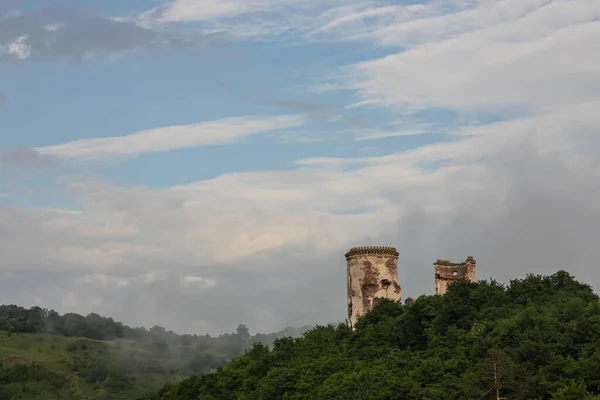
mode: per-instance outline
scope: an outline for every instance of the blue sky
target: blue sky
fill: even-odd
[[[137,131],[173,125],[185,125],[231,117],[252,115],[271,116],[293,113],[310,113],[310,122],[284,133],[270,133],[247,138],[237,145],[185,148],[179,151],[142,155],[102,168],[101,174],[122,184],[137,184],[160,186],[209,178],[223,173],[244,170],[289,168],[292,161],[305,155],[318,156],[354,157],[366,152],[381,153],[381,146],[402,150],[431,142],[431,137],[417,136],[383,138],[378,141],[348,141],[348,131],[378,129],[393,121],[388,110],[372,109],[343,109],[355,100],[346,92],[312,93],[302,86],[320,80],[332,70],[382,52],[370,45],[353,46],[325,43],[311,45],[299,43],[291,45],[285,42],[234,42],[228,39],[199,48],[180,52],[174,49],[153,53],[146,50],[136,55],[73,64],[69,62],[4,65],[10,77],[2,86],[11,96],[3,111],[2,131],[9,132],[2,144],[7,150],[45,146],[88,138],[123,136]],[[326,123],[335,116],[342,121]]]
[[[437,258],[477,257],[479,276],[509,280],[524,269],[506,267],[505,255],[519,255],[533,272],[553,273],[574,257],[581,261],[570,270],[583,279],[595,279],[584,265],[598,253],[588,239],[599,213],[593,196],[573,196],[574,192],[596,193],[598,164],[591,151],[597,143],[600,78],[598,52],[600,4],[593,0],[497,0],[404,2],[387,0],[179,0],[120,2],[65,1],[53,3],[0,1],[0,235],[6,260],[0,263],[0,301],[41,305],[61,311],[98,312],[136,324],[161,324],[175,330],[221,332],[244,322],[254,330],[272,330],[287,326],[344,320],[344,252],[350,246],[374,244],[397,246],[400,252],[400,282],[406,297],[433,292],[431,262]],[[215,296],[229,299],[213,309],[206,300]],[[256,293],[287,299],[276,306]],[[152,302],[159,312],[142,312],[145,302]],[[544,251],[549,261],[535,262]]]

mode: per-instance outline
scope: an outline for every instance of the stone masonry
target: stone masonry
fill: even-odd
[[[475,270],[476,262],[472,256],[469,256],[464,263],[453,263],[447,260],[442,260],[438,259],[434,264],[435,276],[435,283],[436,293],[441,295],[445,294],[449,285],[453,282],[459,280],[465,280],[473,282],[476,282],[475,275]]]
[[[395,301],[401,302],[401,288],[398,282],[398,258],[399,254],[394,247],[368,246],[351,248],[345,255],[347,262],[347,291],[348,313],[348,324],[352,329],[360,317],[370,311],[380,298],[385,298]]]

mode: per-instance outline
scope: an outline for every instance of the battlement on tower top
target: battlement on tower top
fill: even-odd
[[[474,256],[468,256],[466,260],[464,262],[460,263],[454,263],[448,260],[446,260],[438,259],[433,265],[437,266],[441,266],[456,267],[466,266],[469,264],[476,264],[476,262],[473,257]]]
[[[345,255],[346,259],[356,256],[367,255],[385,255],[389,256],[398,257],[399,254],[395,247],[379,246],[362,246],[360,247],[355,247],[350,249]]]

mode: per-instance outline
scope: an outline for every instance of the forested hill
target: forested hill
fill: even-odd
[[[179,335],[156,325],[150,329],[129,327],[110,318],[104,318],[96,314],[85,316],[74,314],[59,315],[55,312],[35,307],[28,309],[13,305],[0,306],[0,400],[16,399],[79,400],[134,399],[158,388],[162,383],[177,380],[223,366],[231,359],[242,355],[256,343],[272,344],[276,338],[299,335],[311,327],[289,328],[276,333],[251,335],[245,325],[238,325],[236,332],[213,337],[206,335]]]
[[[525,399],[584,400],[600,399],[600,303],[591,288],[574,280],[567,272],[561,271],[551,276],[529,276],[525,279],[512,281],[506,286],[494,282],[454,283],[445,296],[422,296],[409,306],[388,301],[382,302],[358,323],[354,332],[342,325],[316,327],[297,339],[285,338],[276,341],[273,350],[257,344],[245,355],[234,360],[217,372],[205,374],[167,385],[145,400],[297,399],[310,400],[392,399],[405,400]]]
[[[261,342],[265,344],[270,343],[277,337],[292,335],[299,335],[309,329],[310,325],[297,328],[289,327],[281,331],[268,334],[258,334],[251,336],[246,326],[241,324],[237,326],[236,333],[221,335],[215,338],[208,335],[177,334],[171,331],[166,331],[162,326],[155,326],[149,329],[142,327],[133,328],[116,321],[111,318],[106,318],[94,313],[84,316],[73,313],[69,313],[62,315],[53,310],[49,310],[38,307],[32,307],[28,309],[15,305],[0,305],[0,331],[15,333],[36,333],[53,334],[71,337],[79,337],[100,340],[112,340],[121,338],[139,341],[147,341],[164,342],[165,346],[199,343],[207,344],[226,341],[231,342],[236,338],[240,338],[251,343]]]

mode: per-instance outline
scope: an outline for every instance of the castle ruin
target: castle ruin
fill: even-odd
[[[372,310],[377,303],[379,299],[385,298],[397,302],[401,302],[401,288],[398,282],[398,258],[399,254],[395,247],[373,246],[364,246],[351,248],[345,255],[347,263],[347,303],[348,311],[347,324],[351,329],[355,326],[360,317]],[[475,274],[476,262],[472,256],[468,256],[464,263],[456,263],[438,259],[434,264],[436,294],[442,295],[446,293],[449,285],[454,281],[465,280],[476,283]]]
[[[471,282],[475,282],[475,268],[476,262],[472,256],[468,256],[465,262],[461,263],[453,263],[447,260],[442,260],[438,259],[434,264],[436,293],[441,295],[445,294],[449,285],[453,282],[459,280],[466,280]]]
[[[399,254],[394,247],[372,246],[351,248],[345,255],[347,262],[347,291],[348,313],[348,325],[352,328],[361,316],[370,311],[381,297],[396,301],[401,301],[401,288],[398,282],[398,258]]]

